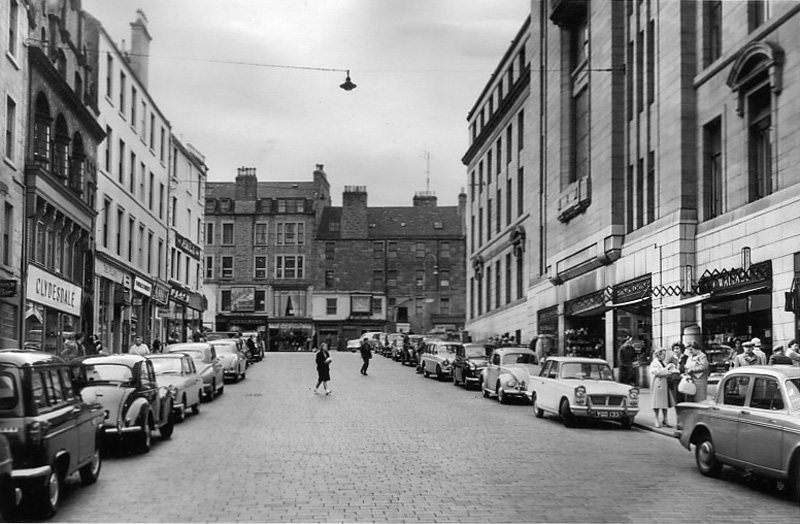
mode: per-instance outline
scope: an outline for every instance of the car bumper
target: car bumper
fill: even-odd
[[[11,473],[12,481],[15,483],[27,483],[39,481],[43,482],[51,474],[51,469],[50,465],[40,466],[41,467],[18,469],[14,469]]]
[[[230,369],[232,370],[225,370],[222,375],[226,378],[234,378],[238,376],[239,374],[238,370],[234,369]]]
[[[122,437],[122,436],[134,433],[139,433],[143,431],[143,427],[140,425],[133,425],[135,426],[117,427],[104,427],[103,430],[104,435],[108,437]]]
[[[583,417],[587,418],[616,420],[627,418],[634,418],[638,413],[638,408],[626,408],[602,406],[598,407],[580,406],[570,405],[570,410],[574,416]]]

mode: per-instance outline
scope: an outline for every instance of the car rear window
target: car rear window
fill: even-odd
[[[18,399],[18,394],[16,386],[16,382],[11,374],[3,372],[0,372],[0,410],[7,410],[12,409],[17,405]]]
[[[800,378],[794,378],[786,381],[787,398],[787,402],[791,407],[791,409],[800,409]]]

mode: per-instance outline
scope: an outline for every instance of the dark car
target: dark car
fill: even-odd
[[[13,459],[11,453],[10,446],[6,437],[0,434],[0,518],[5,522],[11,522],[16,520],[17,493],[22,494],[19,490],[14,488],[12,476],[13,468]]]
[[[493,345],[488,344],[470,343],[466,343],[462,347],[458,347],[453,365],[453,375],[454,385],[463,385],[467,390],[473,384],[479,387],[482,379],[482,373],[488,363],[488,359],[494,349]]]
[[[61,498],[63,481],[69,476],[78,472],[84,484],[92,484],[97,480],[101,467],[100,440],[104,414],[101,406],[95,402],[84,402],[77,390],[68,363],[59,357],[43,352],[27,350],[0,350],[0,432],[8,438],[13,458],[12,477],[14,488],[21,490],[22,502],[43,517],[51,516],[57,511]]]
[[[139,453],[148,453],[151,447],[153,430],[159,430],[162,439],[169,439],[173,433],[174,425],[173,405],[174,401],[174,390],[173,386],[159,387],[152,362],[143,356],[127,354],[106,355],[86,357],[72,361],[75,377],[83,398],[94,401],[102,405],[106,413],[106,417],[103,427],[104,436],[109,442],[126,444]]]

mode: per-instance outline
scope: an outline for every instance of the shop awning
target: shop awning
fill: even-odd
[[[610,309],[614,309],[628,307],[640,304],[651,299],[650,295],[646,297],[644,297],[624,302],[618,303],[609,304],[608,306]]]
[[[692,306],[706,301],[710,299],[712,295],[710,292],[705,294],[696,296],[677,301],[677,302],[666,304],[661,304],[653,306],[653,310],[675,309],[678,308]]]

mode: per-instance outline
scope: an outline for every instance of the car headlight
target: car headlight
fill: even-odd
[[[578,386],[574,389],[574,393],[576,404],[586,404],[586,388],[582,385]]]
[[[631,388],[629,391],[629,405],[634,407],[638,407],[639,398],[639,394],[640,392],[638,388]]]
[[[516,387],[517,383],[516,379],[513,377],[509,377],[507,380],[507,386],[510,387]]]
[[[469,368],[474,371],[477,367],[474,362],[469,362]]]
[[[449,360],[445,359],[443,362],[443,366],[447,367],[447,366],[451,365],[450,364]]]

